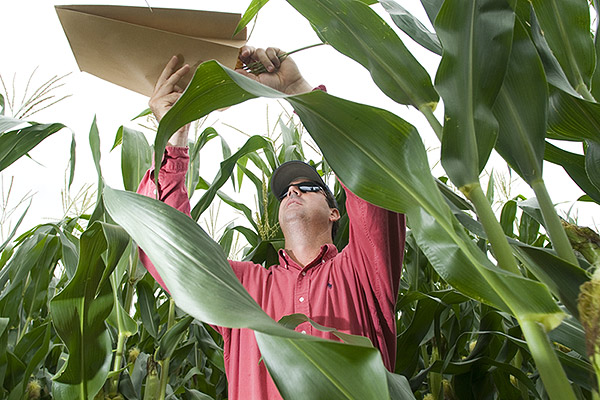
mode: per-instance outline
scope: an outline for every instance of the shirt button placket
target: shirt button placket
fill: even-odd
[[[309,316],[310,311],[309,292],[309,280],[307,277],[307,271],[302,271],[298,276],[297,283],[295,304],[296,312]],[[304,333],[310,333],[310,324],[307,322],[298,326],[298,330]]]

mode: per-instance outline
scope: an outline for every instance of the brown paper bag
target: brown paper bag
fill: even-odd
[[[189,63],[193,72],[199,64],[208,60],[215,59],[231,69],[235,67],[240,48],[246,43],[246,33],[245,29],[232,39],[232,35],[240,19],[240,14],[191,10],[103,5],[64,5],[55,7],[61,23],[80,69],[103,79],[147,96],[152,94],[155,83],[166,64],[173,55],[178,55],[182,63]],[[193,74],[189,73],[182,83],[187,86]]]

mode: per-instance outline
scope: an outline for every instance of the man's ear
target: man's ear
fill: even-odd
[[[341,217],[339,210],[336,208],[331,208],[330,211],[330,215],[329,220],[332,222],[334,222],[340,219]]]

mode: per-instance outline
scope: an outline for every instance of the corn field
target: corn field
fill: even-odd
[[[199,66],[184,94],[160,122],[152,146],[141,132],[123,126],[115,135],[114,149],[120,148],[124,191],[105,186],[100,165],[100,133],[94,120],[88,138],[98,176],[93,211],[35,226],[17,236],[20,220],[0,248],[0,397],[10,399],[227,399],[222,340],[210,325],[253,329],[265,364],[284,399],[506,399],[599,400],[600,368],[600,237],[592,230],[559,218],[541,173],[546,163],[559,164],[586,195],[577,200],[600,203],[600,80],[597,3],[584,0],[421,0],[434,32],[393,0],[379,0],[397,27],[391,28],[370,6],[375,1],[343,0],[287,0],[314,28],[323,42],[364,66],[379,89],[397,103],[420,111],[439,140],[444,176],[432,176],[420,130],[397,114],[318,91],[290,96],[265,87],[211,60]],[[239,236],[245,241],[240,257],[270,267],[284,241],[276,220],[278,203],[267,187],[272,172],[285,160],[308,160],[326,177],[336,175],[352,192],[380,207],[406,214],[409,231],[402,278],[397,303],[397,361],[394,373],[385,369],[378,351],[359,337],[343,336],[340,342],[298,334],[292,329],[307,317],[295,314],[276,322],[263,312],[237,280],[227,261]],[[205,145],[220,135],[208,126],[189,144],[191,160],[187,176],[188,192],[201,194],[188,217],[158,201],[135,194],[142,176],[153,162],[158,166],[168,140],[176,130],[213,112],[258,97],[284,99],[294,108],[301,125],[290,119],[279,124],[281,139],[252,135],[241,148],[224,156],[215,177],[202,176],[198,161]],[[9,116],[7,99],[0,96],[0,172],[64,127],[62,123],[37,124],[24,111]],[[493,152],[536,193],[534,198],[504,198],[500,213],[494,213],[495,189],[481,184],[482,172]],[[245,221],[228,225],[217,237],[210,237],[197,222],[216,200],[244,215]],[[395,33],[396,28],[442,60],[432,78]],[[256,213],[241,200],[230,197],[221,190],[229,182],[252,187],[257,199]],[[170,289],[167,295],[138,262],[138,246],[143,247]],[[343,189],[337,183],[334,190],[343,215],[336,245],[341,250],[348,241]],[[307,156],[301,135],[306,131],[321,150],[322,157]],[[253,0],[238,29],[248,24],[268,1]],[[562,140],[581,144],[581,155],[561,149]],[[443,102],[443,120],[433,113]]]

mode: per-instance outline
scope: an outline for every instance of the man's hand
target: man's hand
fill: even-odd
[[[184,89],[179,85],[180,81],[190,70],[190,66],[187,64],[178,69],[177,68],[179,61],[177,56],[173,56],[162,72],[155,86],[154,91],[149,101],[150,108],[159,122],[166,113],[180,97]],[[188,145],[188,133],[189,125],[187,125],[175,133],[169,140],[168,145],[173,146],[184,147]]]
[[[285,53],[279,49],[271,47],[264,49],[255,49],[254,47],[244,46],[241,50],[239,59],[247,65],[253,62],[261,62],[268,72],[255,75],[243,69],[236,69],[236,71],[267,86],[288,94],[298,94],[311,91],[312,87],[305,81],[294,61],[289,56],[280,61],[279,56]]]

